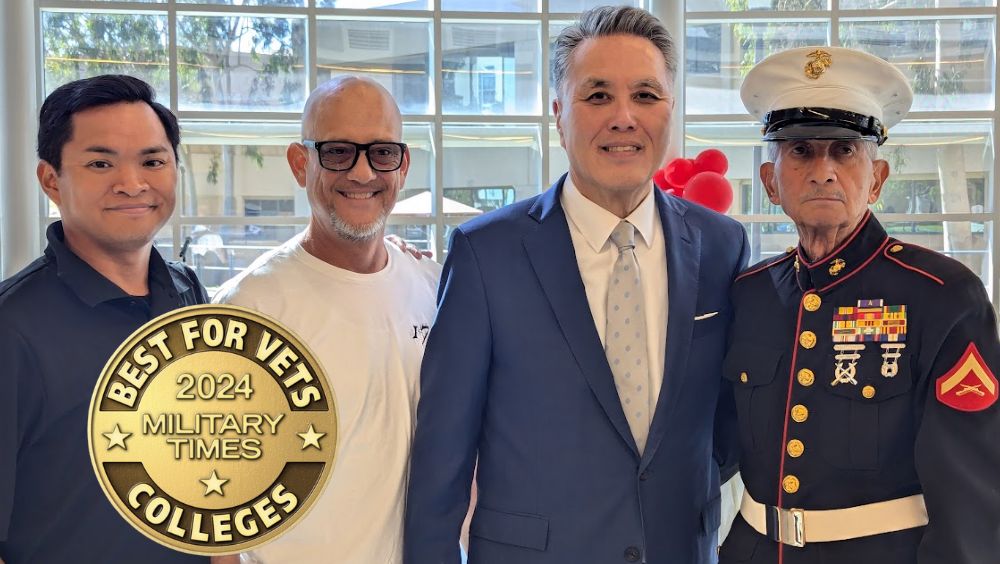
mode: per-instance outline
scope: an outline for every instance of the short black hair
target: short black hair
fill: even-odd
[[[169,109],[155,101],[155,91],[149,84],[133,76],[108,74],[77,80],[60,86],[46,98],[40,110],[37,143],[37,156],[52,165],[58,173],[61,167],[61,150],[72,137],[72,115],[92,108],[121,103],[147,103],[153,110],[159,119],[172,146],[176,159],[180,140],[180,131],[176,117]]]

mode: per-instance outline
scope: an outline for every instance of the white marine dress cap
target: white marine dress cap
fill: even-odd
[[[912,105],[913,93],[906,76],[889,62],[865,52],[841,47],[813,46],[789,49],[770,55],[752,68],[745,78],[740,93],[746,110],[763,123],[763,141],[779,141],[793,139],[869,139],[881,145],[888,136],[887,130],[904,118]]]

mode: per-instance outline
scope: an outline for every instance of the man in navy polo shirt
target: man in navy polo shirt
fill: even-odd
[[[144,563],[205,562],[209,560],[175,552],[144,537],[116,513],[99,487],[89,460],[86,431],[88,407],[95,384],[106,361],[126,337],[148,320],[179,307],[207,302],[207,295],[192,270],[179,263],[167,263],[153,247],[152,240],[174,211],[179,130],[175,116],[156,101],[148,84],[132,77],[107,75],[73,82],[56,89],[45,101],[40,112],[37,176],[44,192],[59,209],[62,219],[47,228],[48,247],[42,256],[0,285],[0,355],[5,367],[0,373],[0,560],[6,564],[63,562]]]

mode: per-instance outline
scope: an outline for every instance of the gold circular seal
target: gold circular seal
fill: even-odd
[[[337,418],[334,398],[320,365],[296,335],[272,319],[247,309],[226,304],[185,307],[154,319],[132,334],[108,361],[93,394],[87,423],[91,460],[101,486],[119,513],[147,537],[174,549],[193,554],[214,555],[246,551],[275,538],[301,518],[320,495],[332,468],[337,445]]]

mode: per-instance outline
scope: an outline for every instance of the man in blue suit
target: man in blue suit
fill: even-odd
[[[699,564],[715,562],[719,510],[719,464],[731,455],[713,432],[721,378],[731,282],[746,263],[747,242],[740,224],[696,205],[661,194],[650,180],[667,153],[675,67],[672,41],[660,22],[648,13],[628,6],[593,9],[559,35],[553,50],[552,77],[558,95],[552,106],[571,170],[545,193],[476,219],[455,230],[439,293],[439,311],[424,356],[404,530],[405,564],[457,564],[461,556],[455,544],[469,501],[469,489],[478,460],[478,501],[471,527],[470,564],[607,564],[617,562]]]

